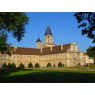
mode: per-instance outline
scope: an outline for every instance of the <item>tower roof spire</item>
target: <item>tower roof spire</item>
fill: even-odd
[[[38,36],[38,40],[35,42],[42,42],[39,37],[39,34]]]
[[[45,37],[47,35],[52,35],[51,31],[49,27],[49,23],[45,33]]]

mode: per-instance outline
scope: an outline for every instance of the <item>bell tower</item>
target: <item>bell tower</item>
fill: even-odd
[[[44,44],[53,44],[53,36],[49,27],[49,24],[48,26],[45,33],[44,38]]]
[[[38,40],[36,42],[36,48],[41,48],[42,46],[42,42],[39,37],[38,35]]]

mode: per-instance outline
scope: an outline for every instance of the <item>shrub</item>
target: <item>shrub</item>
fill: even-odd
[[[12,68],[15,69],[16,67],[16,66],[13,62],[12,64]]]
[[[19,68],[23,68],[25,66],[21,63],[19,66]]]
[[[51,66],[52,67],[50,63],[49,64],[48,62],[47,67]]]
[[[66,68],[66,63],[65,66]]]
[[[64,64],[61,66],[64,67]]]
[[[8,68],[12,68],[12,66],[10,62],[7,67]]]
[[[89,67],[87,63],[86,66],[87,67]]]
[[[58,67],[61,67],[62,65],[61,61],[60,63],[59,61]]]
[[[31,62],[28,64],[28,68],[30,67],[34,67],[33,66]]]
[[[2,66],[2,68],[7,68],[7,66],[5,62]]]
[[[38,63],[37,64],[36,62],[35,67],[40,67]]]
[[[57,67],[55,65],[54,63],[54,67]]]

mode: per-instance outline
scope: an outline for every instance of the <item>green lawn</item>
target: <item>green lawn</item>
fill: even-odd
[[[57,69],[51,70],[50,69],[48,70],[32,69],[20,69],[12,70],[4,69],[0,69],[0,83],[95,83],[95,71],[91,71],[87,70],[84,71],[80,70],[55,70]]]

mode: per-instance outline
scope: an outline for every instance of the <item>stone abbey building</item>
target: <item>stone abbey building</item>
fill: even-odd
[[[5,64],[12,63],[10,64],[15,63],[17,68],[20,64],[20,63],[24,64],[25,67],[28,67],[28,65],[30,62],[34,65],[33,66],[37,63],[41,66],[48,66],[46,65],[50,62],[53,67],[54,63],[57,67],[59,62],[62,62],[62,64],[66,64],[66,66],[76,66],[79,62],[82,65],[84,65],[83,57],[83,53],[79,50],[76,43],[75,42],[67,44],[62,44],[61,42],[61,45],[57,45],[54,43],[53,42],[53,36],[51,31],[49,27],[49,24],[48,26],[45,33],[44,38],[44,43],[42,46],[42,42],[38,36],[38,40],[36,42],[36,48],[28,48],[13,46],[15,47],[10,47],[11,51],[11,56],[10,56],[7,54],[1,54],[0,52],[0,67],[1,67],[3,63],[7,63]]]

